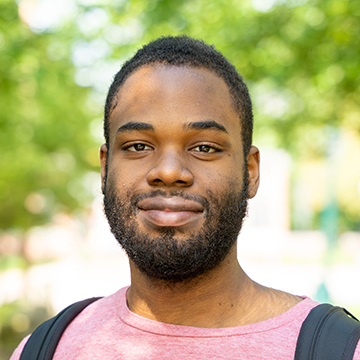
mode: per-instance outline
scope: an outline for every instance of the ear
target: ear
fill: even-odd
[[[247,159],[247,167],[249,175],[249,189],[248,187],[249,198],[253,198],[256,194],[259,186],[260,178],[259,166],[260,162],[260,155],[258,147],[252,146],[248,154]]]
[[[106,171],[107,163],[107,154],[108,150],[106,144],[102,144],[100,148],[100,157],[101,175],[101,181],[102,187],[103,189]]]

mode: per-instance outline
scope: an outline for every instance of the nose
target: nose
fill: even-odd
[[[164,151],[158,158],[153,167],[152,166],[147,175],[147,181],[149,185],[156,186],[165,186],[169,187],[173,186],[180,187],[184,187],[191,186],[194,180],[193,175],[190,171],[186,165],[186,159],[182,158],[180,154],[176,153],[176,151]]]

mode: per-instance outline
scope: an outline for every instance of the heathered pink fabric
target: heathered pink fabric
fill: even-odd
[[[158,322],[141,317],[131,312],[126,305],[126,287],[116,293],[92,304],[81,313],[68,327],[60,341],[54,356],[54,360],[90,360],[95,359],[108,360],[119,359],[135,360],[164,359],[173,360],[177,359],[186,360],[214,359],[271,360],[293,359],[297,340],[301,325],[309,312],[317,303],[307,298],[288,311],[277,317],[258,323],[239,327],[214,329],[172,325]],[[12,355],[11,360],[19,359],[21,351],[27,338],[26,337]],[[358,345],[354,359],[360,360],[360,346]]]

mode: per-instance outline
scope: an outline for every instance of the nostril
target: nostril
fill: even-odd
[[[156,178],[151,181],[153,185],[157,185],[165,183],[164,181],[159,178]],[[175,184],[180,185],[187,185],[187,182],[183,180],[177,180],[173,183]]]

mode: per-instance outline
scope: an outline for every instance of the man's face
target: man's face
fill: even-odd
[[[255,195],[256,189],[257,167],[250,169],[250,190],[248,195],[248,178],[242,148],[240,120],[232,106],[228,87],[222,79],[206,69],[166,66],[148,66],[139,69],[129,76],[119,91],[117,104],[110,117],[109,150],[103,145],[101,149],[101,159],[105,210],[112,232],[137,267],[150,277],[177,282],[196,277],[217,266],[234,247],[246,210],[247,198]]]

